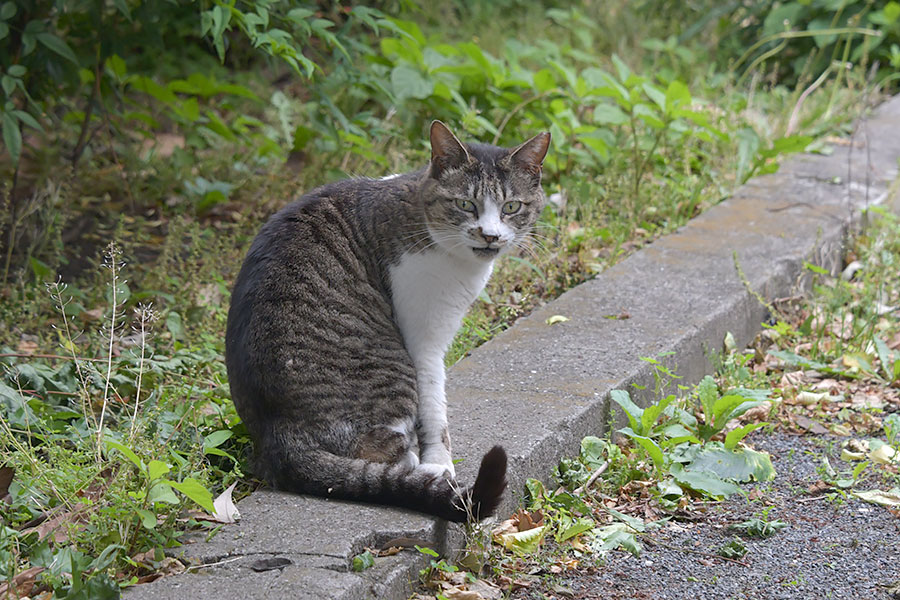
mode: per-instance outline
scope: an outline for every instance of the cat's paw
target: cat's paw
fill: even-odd
[[[426,471],[436,478],[447,478],[445,479],[455,480],[455,471],[452,466],[448,469],[446,465],[435,463],[423,462],[418,465],[417,469]]]
[[[455,478],[455,470],[451,456],[446,447],[442,444],[438,445],[437,444],[427,446],[421,450],[421,463],[439,465],[449,472],[452,478]]]

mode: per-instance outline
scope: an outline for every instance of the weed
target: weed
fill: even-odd
[[[717,550],[717,554],[725,558],[734,559],[738,559],[742,558],[747,554],[748,550],[745,544],[740,539],[735,537]]]
[[[768,507],[758,516],[743,522],[731,525],[730,528],[735,529],[749,536],[764,538],[770,537],[788,525],[786,523],[777,519],[768,520],[768,515],[772,507]]]

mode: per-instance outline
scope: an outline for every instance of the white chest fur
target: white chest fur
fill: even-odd
[[[404,255],[398,265],[390,268],[391,290],[395,315],[407,349],[416,367],[418,400],[418,439],[422,463],[439,471],[447,471],[452,477],[455,473],[450,452],[446,413],[444,355],[468,308],[481,291],[491,274],[493,263],[488,261],[467,261],[438,251]]]
[[[466,311],[483,288],[492,273],[493,261],[464,261],[438,250],[437,251],[404,255],[399,264],[390,268],[392,300],[396,318],[413,361],[417,364],[438,352],[442,357],[457,330]]]

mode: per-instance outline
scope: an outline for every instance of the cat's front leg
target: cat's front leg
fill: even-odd
[[[455,471],[451,456],[450,438],[446,410],[445,381],[445,370],[441,356],[422,361],[417,369],[418,415],[418,439],[422,466],[431,465],[443,468],[451,478],[455,478]]]

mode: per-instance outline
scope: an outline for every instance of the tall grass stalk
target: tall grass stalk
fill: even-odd
[[[97,459],[99,463],[102,459],[102,449],[104,421],[109,398],[111,383],[113,354],[118,314],[118,280],[120,264],[118,259],[122,252],[117,247],[114,242],[110,242],[107,249],[105,266],[110,269],[111,283],[111,296],[110,319],[108,335],[108,347],[106,359],[107,366],[100,418],[97,427]]]

